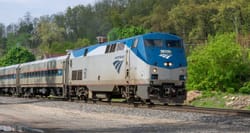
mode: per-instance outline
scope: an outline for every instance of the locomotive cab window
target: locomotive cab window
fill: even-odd
[[[84,56],[87,56],[88,50],[88,48],[86,48],[84,52]]]
[[[163,40],[157,39],[144,39],[144,42],[145,46],[150,47],[162,47],[163,45]]]
[[[117,44],[115,52],[116,51],[120,51],[124,50],[124,46],[125,48],[124,43],[117,43],[116,46]]]
[[[110,53],[115,52],[116,48],[116,44],[111,44],[107,46],[105,52],[106,53]]]
[[[167,40],[166,43],[167,47],[178,48],[182,48],[182,41],[178,40]]]
[[[105,53],[109,53],[110,45],[107,45],[106,48]]]
[[[116,48],[116,44],[112,44],[111,46],[110,53],[115,51]]]
[[[136,39],[133,41],[133,43],[132,48],[136,48],[138,44],[138,41],[140,40]]]

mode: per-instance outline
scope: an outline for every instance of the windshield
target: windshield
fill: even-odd
[[[144,39],[144,42],[145,46],[150,47],[162,47],[163,43],[163,41],[158,39]]]
[[[182,48],[182,41],[180,40],[169,40],[153,39],[144,39],[144,43],[146,47],[160,47],[175,48]]]
[[[167,47],[181,48],[182,48],[182,41],[180,40],[167,40],[166,43]]]

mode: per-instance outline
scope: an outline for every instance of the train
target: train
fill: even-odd
[[[114,98],[123,98],[130,102],[157,103],[168,104],[175,103],[180,104],[184,102],[186,98],[186,94],[185,83],[187,74],[186,73],[187,64],[183,39],[179,36],[167,33],[157,32],[153,32],[114,41],[107,42],[107,41],[84,47],[78,49],[70,50],[63,56],[23,63],[0,68],[0,93],[3,94],[19,96],[48,96],[52,95],[68,99],[78,98],[86,101],[90,99],[94,101],[106,99],[110,101]]]

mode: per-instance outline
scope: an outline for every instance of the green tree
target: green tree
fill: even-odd
[[[240,87],[244,84],[243,80],[247,78],[246,72],[247,73],[250,71],[249,66],[249,60],[244,60],[243,51],[240,45],[235,43],[236,42],[235,38],[235,34],[223,34],[221,35],[216,35],[214,38],[210,37],[207,45],[200,46],[195,49],[188,58],[188,80],[187,85],[189,89],[210,90],[214,90],[225,91],[230,90],[232,93],[232,89],[237,92]]]
[[[31,33],[33,30],[33,23],[31,21],[31,16],[29,12],[27,12],[24,17],[24,19],[21,19],[21,20],[18,26],[19,26],[17,33],[20,33],[18,34],[23,33],[27,33],[31,34]]]
[[[72,41],[77,41],[78,38],[88,38],[92,41],[94,41],[97,33],[96,32],[97,28],[98,30],[99,25],[96,25],[96,21],[94,18],[94,13],[92,9],[93,9],[90,5],[86,6],[82,5],[79,5],[71,9],[69,6],[65,15],[66,32],[69,37],[71,40]]]
[[[5,32],[5,28],[4,24],[0,23],[0,56],[3,55],[4,51],[5,53],[6,43]]]
[[[15,64],[23,63],[33,61],[35,60],[35,56],[25,48],[23,47],[18,46],[16,47],[12,47],[0,60],[0,65],[3,66],[7,66]]]
[[[250,9],[249,7],[250,1],[246,0],[236,0],[238,1],[230,0],[224,0],[217,4],[217,7],[218,13],[214,15],[212,21],[214,21],[215,22],[214,27],[216,28],[217,32],[222,32],[220,33],[227,32],[231,32],[242,33],[249,32],[249,27],[250,27],[248,22],[250,21],[249,15],[250,13]]]
[[[86,47],[86,46],[90,45],[90,41],[87,39],[78,39],[78,41],[76,42],[65,41],[61,42],[54,42],[51,48],[51,50],[53,53],[54,54],[65,54],[66,52],[66,50],[70,50],[75,49],[82,47]]]
[[[39,37],[41,41],[40,49],[42,50],[42,53],[46,53],[48,54],[53,53],[52,45],[56,42],[61,42],[59,41],[63,40],[63,35],[65,31],[64,28],[58,27],[56,23],[52,22],[49,21],[48,18],[44,18],[44,19],[40,21],[36,30]]]
[[[110,41],[120,39],[131,37],[137,35],[143,34],[149,31],[141,27],[131,26],[127,26],[129,27],[117,28],[113,28],[108,34],[108,40]]]

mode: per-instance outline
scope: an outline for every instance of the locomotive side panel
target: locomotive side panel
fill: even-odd
[[[125,59],[126,58],[125,51],[119,51],[119,52],[103,54],[101,55],[89,56],[77,58],[72,59],[72,64],[70,75],[70,79],[71,85],[86,86],[91,90],[96,91],[107,91],[111,92],[113,90],[113,86],[118,85],[122,85],[126,84],[125,75],[125,68],[126,64]],[[80,70],[80,75],[79,73]]]

